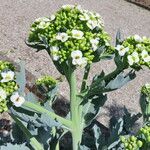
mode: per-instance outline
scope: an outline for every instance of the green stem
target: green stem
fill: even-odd
[[[29,102],[26,101],[23,105],[24,106],[31,109],[36,111],[42,114],[45,113],[51,117],[52,119],[56,120],[65,126],[69,129],[71,129],[71,125],[72,125],[71,121],[63,118],[64,117],[61,117],[54,113],[47,110],[40,106],[33,103]]]
[[[76,79],[75,72],[72,70],[70,70],[70,79],[69,84],[70,82],[69,86],[70,84],[70,98],[71,108],[71,112],[72,128],[72,134],[73,146],[73,150],[77,150],[79,149],[79,145],[81,142],[82,135],[80,127],[80,121],[79,106],[80,103],[79,102],[77,99],[77,94],[76,83]]]
[[[44,149],[41,144],[37,141],[35,137],[32,136],[32,135],[28,130],[22,123],[19,119],[12,114],[10,114],[11,116],[20,128],[23,132],[27,138],[30,143],[31,146],[36,150],[44,150]]]
[[[82,83],[81,88],[81,92],[85,89],[88,77],[90,69],[90,65],[87,65],[85,69]]]

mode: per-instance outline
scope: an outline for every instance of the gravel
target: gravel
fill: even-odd
[[[36,53],[34,49],[27,47],[24,41],[28,34],[29,28],[31,24],[36,18],[44,16],[49,16],[57,10],[64,4],[80,4],[85,8],[100,13],[103,18],[105,22],[105,26],[106,30],[111,36],[113,40],[118,29],[121,29],[122,33],[124,37],[131,35],[138,34],[142,36],[150,36],[150,11],[144,9],[135,5],[129,3],[123,0],[59,0],[56,1],[52,0],[1,0],[0,5],[0,54],[4,55],[17,62],[20,60],[24,60],[26,63],[26,69],[33,73],[36,77],[40,77],[41,75],[48,74],[55,77],[59,77],[60,75],[54,66],[48,55],[45,51],[41,51]],[[132,112],[138,112],[140,109],[138,104],[139,96],[140,86],[150,81],[150,70],[145,69],[137,73],[137,78],[119,90],[113,92],[109,94],[109,99],[106,103],[105,107],[102,109],[102,113],[99,119],[102,122],[107,125],[109,117],[114,114],[120,117],[120,111],[122,114],[123,107],[126,106]],[[103,70],[109,72],[115,69],[114,63],[111,60],[106,62],[101,62],[93,65],[90,75],[90,82],[94,74],[99,73]],[[68,98],[68,85],[65,80],[61,85],[61,94],[67,98]],[[82,71],[78,71],[78,81],[81,81]],[[112,44],[114,42],[112,39]]]

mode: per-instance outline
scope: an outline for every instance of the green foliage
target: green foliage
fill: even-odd
[[[49,76],[44,76],[37,80],[36,83],[37,90],[42,96],[43,100],[39,100],[36,95],[31,92],[26,92],[25,88],[26,86],[25,68],[24,63],[20,63],[20,71],[14,74],[14,68],[10,63],[0,61],[0,112],[6,111],[9,107],[9,114],[11,115],[15,122],[12,127],[12,131],[7,140],[1,140],[0,145],[4,145],[1,149],[18,149],[53,150],[58,150],[61,139],[65,133],[70,132],[72,136],[72,140],[73,150],[115,150],[148,150],[150,146],[150,131],[149,127],[150,105],[150,87],[148,84],[142,87],[140,103],[145,125],[140,129],[138,133],[133,135],[132,129],[136,121],[141,117],[140,113],[133,115],[125,108],[123,117],[119,119],[111,117],[109,129],[107,127],[107,133],[105,133],[96,119],[99,114],[101,108],[107,100],[107,92],[119,89],[127,83],[136,77],[136,71],[140,70],[142,66],[146,66],[150,67],[150,39],[145,37],[141,37],[137,35],[131,36],[123,40],[122,41],[120,32],[119,30],[116,36],[116,47],[111,46],[109,43],[110,38],[104,30],[103,21],[99,14],[82,9],[80,6],[75,5],[65,5],[53,15],[49,17],[38,18],[31,26],[29,36],[26,42],[27,45],[37,49],[37,51],[44,49],[48,52],[59,72],[65,76],[69,84],[70,90],[70,108],[69,117],[64,118],[56,114],[52,107],[58,95],[58,81]],[[92,63],[97,62],[103,59],[112,59],[113,58],[116,65],[116,69],[108,74],[103,71],[99,74],[95,76],[90,84],[87,83],[89,73]],[[80,91],[76,88],[76,76],[75,72],[78,67],[85,69]],[[127,68],[131,68],[128,73],[124,73]]]
[[[145,84],[141,89],[141,93],[140,102],[141,109],[144,119],[145,122],[150,121],[150,85],[149,84]]]
[[[9,99],[10,99],[10,97],[13,93],[14,92],[18,89],[18,87],[15,81],[15,76],[14,72],[15,68],[14,67],[11,63],[4,61],[0,61],[0,113],[1,113],[8,110],[12,104],[11,103]]]

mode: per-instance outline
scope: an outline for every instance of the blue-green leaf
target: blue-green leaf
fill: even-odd
[[[16,73],[16,81],[19,86],[19,88],[18,92],[22,95],[24,95],[25,88],[26,84],[25,69],[25,62],[21,61],[23,62],[20,62],[19,67],[20,65],[20,71]]]

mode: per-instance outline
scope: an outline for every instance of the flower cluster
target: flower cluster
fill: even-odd
[[[15,77],[14,68],[12,64],[8,62],[2,61],[0,61],[0,113],[4,112],[2,111],[6,111],[8,110],[8,106],[12,101],[15,106],[18,106],[19,99],[16,101],[14,101],[13,97],[14,93],[18,88],[17,83],[15,81]]]
[[[42,77],[36,80],[36,84],[40,91],[41,90],[44,92],[48,92],[53,88],[55,87],[58,81],[51,77],[52,76],[45,75],[47,76],[42,76]]]
[[[143,144],[141,140],[138,140],[138,138],[132,135],[133,136],[129,136],[127,139],[125,136],[121,136],[120,139],[124,146],[125,150],[137,150],[141,147],[142,147]]]
[[[112,49],[109,43],[109,38],[108,34],[104,31],[103,24],[104,26],[103,21],[99,14],[82,9],[80,6],[68,5],[64,5],[56,14],[49,17],[45,17],[34,20],[36,21],[32,24],[31,28],[28,41],[30,42],[34,42],[43,44],[43,40],[42,42],[43,37],[46,39],[49,46],[49,52],[54,62],[55,61],[56,61],[60,63],[68,61],[68,59],[72,58],[72,65],[77,66],[83,67],[88,63],[92,63],[92,62],[97,54],[98,47],[105,46],[107,52],[111,52]]]
[[[117,51],[119,55],[123,58],[124,62],[128,65],[133,68],[139,67],[143,65],[150,67],[150,38],[142,37],[138,36],[140,35],[135,35],[130,37],[129,37],[123,41],[121,45],[117,45],[116,48]]]
[[[150,97],[150,83],[149,85],[148,83],[144,85],[141,89],[141,93],[146,95],[146,96]]]
[[[146,126],[148,125],[144,126],[144,127],[140,129],[139,133],[143,139],[144,139],[146,143],[150,143],[150,126]]]

